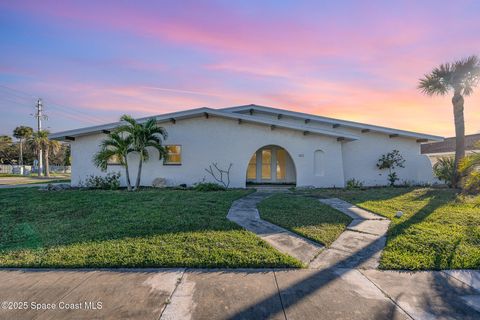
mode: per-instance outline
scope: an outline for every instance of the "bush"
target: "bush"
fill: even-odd
[[[480,171],[471,171],[468,176],[465,178],[463,186],[463,192],[467,193],[468,194],[479,194],[480,192]]]
[[[350,189],[356,189],[363,188],[363,182],[354,178],[347,180],[346,185],[346,189],[352,190]]]
[[[435,175],[440,181],[444,181],[447,185],[451,187],[451,183],[453,180],[455,170],[454,159],[455,158],[449,157],[442,157],[444,158],[439,158],[437,162],[434,164],[433,169]]]
[[[390,186],[394,186],[399,179],[397,173],[395,172],[395,168],[405,168],[405,161],[403,157],[398,150],[393,150],[393,151],[383,155],[378,159],[377,163],[377,167],[381,170],[388,169],[389,174],[388,175],[388,179]]]
[[[119,179],[120,177],[120,173],[109,173],[105,176],[99,176],[91,175],[86,178],[84,185],[87,188],[94,189],[115,190],[119,188],[120,187],[120,183]]]
[[[202,182],[204,183],[198,183],[194,185],[194,190],[199,191],[222,191],[226,190],[226,188],[216,183],[206,183]]]

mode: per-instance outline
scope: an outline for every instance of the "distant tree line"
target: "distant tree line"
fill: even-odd
[[[46,129],[36,133],[31,127],[23,126],[19,126],[14,129],[12,136],[4,135],[0,136],[0,164],[21,165],[33,165],[36,158],[38,160],[39,149],[42,148],[44,153],[44,167],[47,169],[49,165],[71,165],[70,145],[66,143],[62,143],[58,141],[48,139],[49,132]]]

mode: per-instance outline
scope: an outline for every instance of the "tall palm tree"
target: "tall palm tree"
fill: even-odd
[[[96,166],[100,168],[103,172],[107,170],[108,162],[113,158],[117,158],[122,166],[124,166],[126,174],[127,186],[127,190],[131,192],[131,184],[129,172],[128,159],[128,153],[131,152],[132,137],[129,135],[120,134],[118,131],[114,131],[107,135],[109,136],[101,143],[100,149],[94,156],[93,160]]]
[[[38,157],[42,157],[42,152],[39,151],[42,150],[46,148],[46,146],[49,142],[48,136],[49,132],[46,130],[40,130],[42,131],[37,131],[32,133],[32,135],[27,141],[29,145],[35,152]],[[43,167],[42,169],[39,165],[38,172],[38,177],[42,176],[43,172],[42,171]]]
[[[14,129],[13,134],[14,137],[19,140],[19,165],[23,167],[23,142],[29,138],[30,138],[33,133],[33,129],[31,127],[25,126],[19,126]]]
[[[430,73],[425,75],[420,81],[418,87],[422,92],[428,95],[445,95],[453,90],[453,96],[452,100],[456,137],[455,168],[452,183],[452,187],[456,187],[459,180],[459,164],[461,160],[465,155],[465,135],[464,112],[464,97],[473,93],[473,89],[478,84],[480,76],[480,60],[477,56],[473,55],[467,58],[459,60],[455,62],[442,64],[438,67],[434,68]]]
[[[131,151],[138,153],[139,159],[138,170],[134,190],[138,189],[140,185],[143,162],[149,160],[149,153],[148,148],[155,148],[159,153],[159,160],[166,155],[166,151],[161,142],[167,138],[167,131],[162,127],[157,126],[156,119],[152,118],[142,123],[138,122],[130,116],[124,115],[119,119],[125,123],[116,129],[118,131],[126,134],[132,137]]]

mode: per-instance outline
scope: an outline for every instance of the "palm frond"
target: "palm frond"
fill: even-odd
[[[422,93],[432,96],[433,95],[444,95],[449,92],[450,87],[447,81],[442,77],[437,75],[432,72],[431,74],[427,74],[421,79],[419,81],[418,89],[420,89]]]
[[[111,149],[103,148],[105,149],[102,149],[94,155],[93,160],[94,164],[98,167],[103,171],[106,171],[108,166],[108,162],[112,157],[116,155],[116,151]]]
[[[154,142],[147,142],[146,147],[151,147],[155,149],[159,152],[159,160],[163,158],[167,155],[167,151],[165,147],[158,143]]]
[[[453,63],[445,63],[433,69],[431,73],[425,75],[421,80],[420,78],[418,88],[424,93],[430,95],[444,95],[453,89],[458,93],[467,96],[473,93],[473,88],[477,86],[480,79],[480,60],[478,56],[473,55],[457,61]]]

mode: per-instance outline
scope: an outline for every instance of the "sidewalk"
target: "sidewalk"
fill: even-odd
[[[346,269],[339,268],[330,270],[274,270],[270,269],[240,270],[153,269],[111,270],[0,270],[0,289],[2,301],[28,302],[29,309],[23,310],[0,310],[1,319],[181,319],[480,319],[480,271],[430,272],[405,272]],[[32,310],[31,303],[35,306],[41,303],[55,305],[57,309],[43,310]],[[74,310],[65,310],[65,305],[81,304],[82,308]],[[96,309],[85,309],[85,301],[88,306],[96,305]]]

